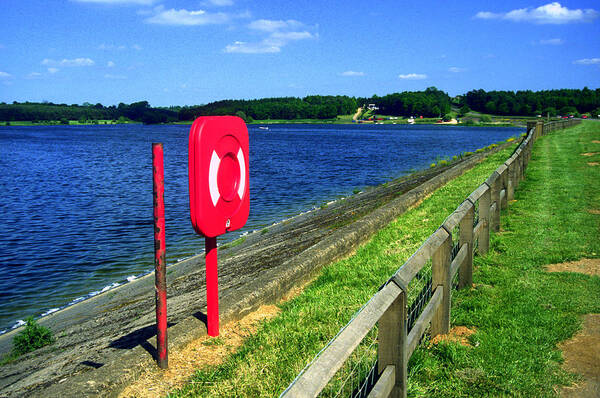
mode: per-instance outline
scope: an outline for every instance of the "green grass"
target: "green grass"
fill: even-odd
[[[224,244],[220,246],[221,249],[232,248],[236,247],[245,242],[246,238],[247,237],[243,236],[231,242]]]
[[[36,350],[45,346],[53,343],[55,339],[51,330],[43,326],[39,325],[33,317],[27,317],[25,326],[22,331],[13,338],[13,348],[10,354],[9,354],[0,360],[0,366],[13,361],[25,354]]]
[[[466,325],[478,329],[469,348],[449,343],[416,350],[410,363],[409,396],[494,396],[505,395],[541,396],[552,395],[554,385],[567,383],[574,378],[560,369],[560,354],[555,347],[558,342],[568,338],[580,327],[579,314],[600,311],[600,278],[566,274],[547,274],[541,267],[546,263],[600,256],[598,237],[599,216],[584,211],[591,206],[600,207],[600,191],[596,170],[586,165],[579,152],[590,152],[591,136],[599,136],[588,123],[576,128],[555,133],[538,141],[525,181],[517,188],[516,201],[501,221],[505,232],[492,236],[490,253],[485,258],[476,258],[474,280],[476,288],[454,293],[452,325]],[[476,167],[438,190],[418,207],[409,211],[380,231],[353,256],[324,268],[320,276],[297,297],[280,305],[280,315],[261,324],[258,331],[221,365],[200,369],[187,386],[171,396],[275,396],[281,393],[300,371],[394,272],[471,192],[511,155],[512,147],[491,156]]]
[[[556,348],[558,343],[571,337],[580,327],[580,314],[600,312],[600,278],[568,273],[546,273],[543,265],[600,256],[599,230],[600,216],[591,214],[587,210],[600,208],[600,189],[597,170],[587,165],[580,152],[595,152],[591,140],[600,138],[600,129],[591,122],[575,128],[557,132],[536,142],[526,180],[518,188],[514,202],[502,220],[503,232],[493,236],[489,255],[475,259],[474,280],[477,288],[454,293],[452,324],[473,327],[478,331],[470,338],[475,347],[463,347],[456,344],[445,344],[431,349],[419,348],[410,362],[409,391],[412,396],[459,396],[555,396],[554,386],[570,383],[575,378],[560,368],[561,354]]]

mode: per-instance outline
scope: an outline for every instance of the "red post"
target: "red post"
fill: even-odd
[[[217,256],[217,237],[205,237],[205,244],[206,279],[207,299],[207,323],[208,335],[214,337],[219,336],[219,318],[218,295],[218,279]]]
[[[164,369],[168,368],[167,325],[166,268],[165,254],[166,250],[165,233],[164,181],[163,143],[152,143],[153,165],[153,183],[154,227],[155,270],[156,312],[157,336],[157,361],[160,368]]]

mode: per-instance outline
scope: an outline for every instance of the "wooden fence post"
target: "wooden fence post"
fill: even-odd
[[[378,327],[378,372],[381,374],[389,364],[395,367],[395,381],[394,386],[389,396],[391,398],[406,398],[407,394],[407,357],[406,353],[407,333],[406,295],[403,291],[395,300],[379,320]]]
[[[491,191],[490,218],[490,230],[498,232],[500,228],[500,188],[501,178],[495,171],[486,181],[491,188],[490,191]]]
[[[536,139],[541,137],[543,134],[543,128],[544,124],[543,121],[537,121],[536,126]]]
[[[520,166],[521,168],[520,159],[520,154],[516,154],[518,155],[513,158],[514,176],[514,190],[518,187],[521,180],[521,171]]]
[[[524,145],[522,148],[522,149],[519,154],[519,161],[520,177],[520,181],[523,181],[525,178],[525,163],[524,158],[525,160],[525,155],[526,149]]]
[[[472,286],[472,272],[473,250],[473,232],[474,212],[474,208],[472,205],[460,222],[459,227],[460,234],[459,241],[460,248],[461,247],[466,244],[467,245],[467,255],[459,270],[459,283],[458,288],[460,289]]]
[[[532,134],[534,139],[537,137],[535,137],[536,129],[535,131],[536,123],[536,122],[529,121],[528,120],[527,125],[526,130],[528,135],[532,129],[534,129],[533,130]]]
[[[488,188],[479,199],[479,207],[478,211],[479,215],[479,222],[483,224],[480,229],[480,233],[478,237],[478,251],[480,255],[485,255],[489,251],[490,231],[490,216],[491,194],[491,189],[488,185]]]
[[[452,237],[450,234],[435,252],[432,257],[432,288],[434,291],[439,288],[443,289],[443,293],[442,302],[432,319],[431,324],[431,333],[432,337],[441,334],[447,334],[450,329],[450,311],[451,289],[450,270],[452,243]]]
[[[507,197],[508,191],[508,168],[506,165],[502,165],[503,170],[501,171],[499,179],[500,180],[500,184],[499,191],[505,190],[504,191],[504,196],[500,198],[500,203],[501,209],[507,209],[508,205],[508,201]]]
[[[506,192],[507,202],[514,200],[515,180],[515,165],[514,158],[508,163],[507,168],[508,166],[507,175],[507,190]]]

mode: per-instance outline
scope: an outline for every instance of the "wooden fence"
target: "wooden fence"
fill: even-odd
[[[490,231],[499,231],[501,209],[506,209],[513,198],[515,190],[523,179],[525,170],[530,160],[533,143],[541,135],[575,125],[580,121],[572,119],[547,123],[539,122],[528,123],[526,136],[510,158],[500,166],[468,197],[397,271],[338,334],[298,376],[280,397],[317,397],[377,323],[377,361],[373,369],[375,373],[370,391],[363,390],[363,396],[374,397],[406,397],[407,363],[429,326],[431,336],[449,333],[452,283],[458,273],[457,289],[472,286],[472,264],[474,249],[481,255],[487,254],[489,247]],[[431,282],[425,285],[427,303],[416,307],[407,302],[408,286],[431,259]]]

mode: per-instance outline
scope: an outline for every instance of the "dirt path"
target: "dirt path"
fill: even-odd
[[[560,396],[572,398],[595,398],[600,397],[600,314],[587,314],[584,319],[582,330],[571,339],[560,344],[559,347],[563,353],[565,361],[563,367],[569,371],[577,374],[581,376],[582,380],[569,387],[562,388]]]
[[[356,110],[358,111],[353,115],[353,120],[356,121],[357,121],[357,120],[360,115],[362,111],[362,107],[360,107]]]
[[[575,398],[593,398],[600,397],[600,314],[588,314],[584,317],[582,330],[570,339],[559,344],[559,348],[562,352],[565,360],[563,367],[567,370],[581,376],[582,380],[569,387],[563,387],[560,392],[562,397]],[[600,275],[600,259],[582,259],[582,260],[557,264],[552,264],[546,267],[547,272],[573,272],[596,276]]]
[[[238,246],[219,249],[220,316],[222,325],[242,318],[264,305],[275,303],[296,285],[306,283],[325,265],[348,254],[381,228],[413,204],[480,161],[486,154],[477,154],[451,167],[425,170],[331,204],[326,207],[294,218],[249,235]],[[151,366],[155,352],[154,275],[150,275],[42,318],[39,323],[54,330],[57,340],[54,344],[23,356],[16,361],[0,367],[0,396],[113,396],[138,376],[142,368]],[[174,352],[206,334],[205,319],[205,282],[203,256],[197,256],[174,265],[167,269],[169,336],[169,350]],[[0,356],[10,351],[16,330],[0,336]]]

